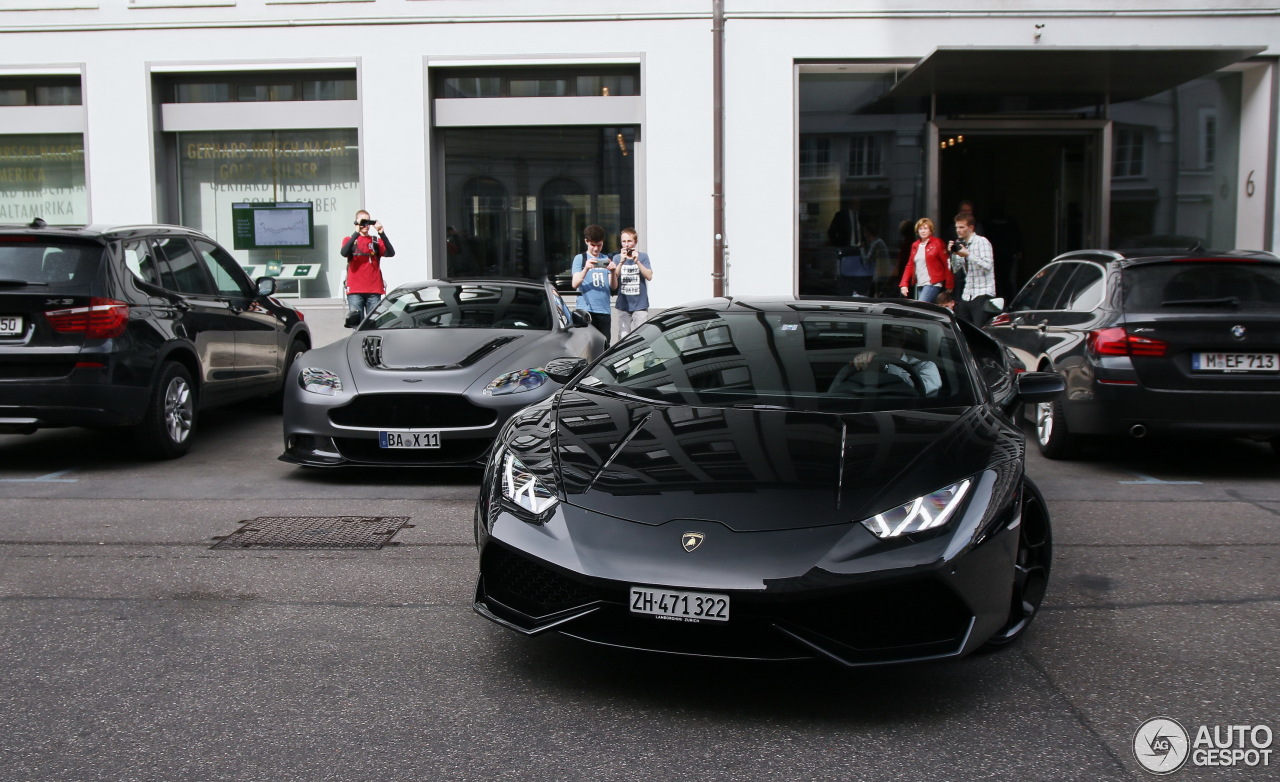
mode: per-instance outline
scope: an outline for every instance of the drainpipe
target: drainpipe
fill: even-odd
[[[724,164],[724,111],[723,107],[724,95],[724,7],[723,0],[713,0],[713,213],[714,235],[713,258],[713,296],[718,297],[725,295],[724,190],[723,186]]]

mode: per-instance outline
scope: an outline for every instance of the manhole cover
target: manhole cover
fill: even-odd
[[[300,517],[261,517],[240,522],[241,528],[219,540],[211,549],[257,548],[284,549],[381,549],[401,529],[408,525],[409,517],[375,517],[353,516],[325,517],[304,516]]]

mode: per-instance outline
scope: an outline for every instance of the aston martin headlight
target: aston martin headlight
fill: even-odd
[[[343,389],[340,377],[331,371],[322,368],[304,367],[299,374],[299,384],[306,391],[322,395],[333,396]]]
[[[503,455],[501,466],[501,484],[502,498],[534,514],[540,515],[554,508],[560,501],[508,450]]]
[[[879,538],[887,539],[938,528],[946,524],[961,504],[971,485],[971,479],[966,479],[918,498],[861,522],[865,527]]]
[[[541,387],[549,379],[545,371],[541,368],[529,368],[507,373],[494,378],[481,392],[486,395],[496,396],[526,392]]]

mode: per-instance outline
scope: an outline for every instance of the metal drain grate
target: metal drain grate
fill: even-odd
[[[230,534],[219,538],[213,549],[265,548],[273,549],[381,549],[401,529],[407,526],[410,517],[375,517],[353,516],[325,517],[304,516],[300,517],[261,517],[241,522],[241,528]]]

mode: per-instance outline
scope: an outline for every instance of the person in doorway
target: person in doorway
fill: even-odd
[[[928,217],[918,219],[915,225],[916,234],[919,238],[913,243],[903,275],[899,283],[901,294],[909,297],[911,284],[915,283],[917,300],[933,303],[939,291],[954,289],[954,280],[946,248],[941,239],[934,235],[934,224]]]
[[[340,255],[347,259],[346,279],[345,284],[348,309],[345,326],[352,329],[372,312],[386,291],[380,263],[383,258],[395,256],[395,252],[381,222],[371,219],[369,211],[361,210],[355,214],[355,232],[350,236],[344,238],[340,250]]]
[[[647,320],[649,305],[647,285],[653,274],[649,255],[637,249],[638,234],[635,228],[627,227],[620,234],[621,251],[613,260],[613,287],[617,292],[615,307],[618,312],[618,335],[621,340]]]
[[[956,304],[953,296],[950,291],[943,290],[938,293],[935,299],[934,304],[955,312],[956,308]]]
[[[896,282],[898,278],[895,260],[890,254],[885,241],[880,237],[878,223],[869,219],[863,226],[863,237],[867,262],[874,273],[873,283],[869,296],[886,297],[895,295]]]
[[[961,212],[955,216],[954,224],[957,237],[950,248],[952,258],[957,259],[966,277],[966,283],[957,300],[956,315],[981,328],[989,320],[984,306],[997,294],[994,267],[994,254],[990,241],[975,232],[975,221],[972,212]]]
[[[1002,203],[997,202],[992,208],[990,216],[986,223],[986,230],[975,227],[978,233],[988,238],[992,245],[995,262],[997,296],[1009,299],[1018,292],[1017,272],[1023,256],[1023,239],[1021,230],[1014,216],[1008,213]]]
[[[841,207],[834,215],[829,225],[828,232],[828,239],[832,246],[836,249],[837,255],[847,255],[854,254],[855,249],[861,250],[862,238],[862,227],[867,220],[866,216],[861,207],[861,199],[856,197],[841,203]]]
[[[603,251],[605,232],[601,226],[593,224],[584,229],[585,252],[575,256],[572,266],[572,285],[579,293],[576,307],[590,313],[593,326],[604,334],[607,347],[611,339],[611,296],[614,285],[614,263]]]

